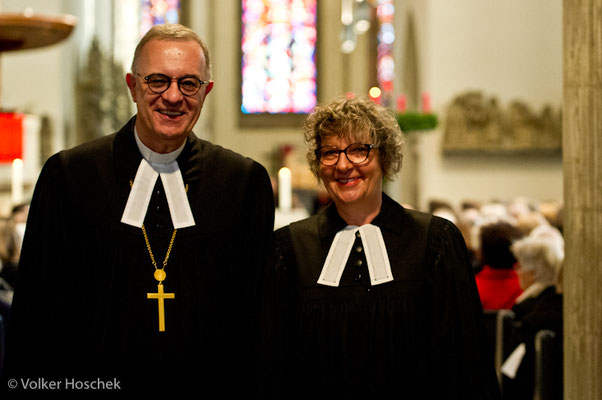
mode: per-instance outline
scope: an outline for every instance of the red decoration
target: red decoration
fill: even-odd
[[[406,99],[405,95],[401,94],[397,96],[397,111],[401,113],[405,112],[406,110]]]
[[[431,108],[430,97],[429,93],[426,92],[422,94],[422,109],[423,113],[429,113],[431,112]]]
[[[23,159],[23,121],[24,115],[15,113],[0,113],[0,163],[12,163],[15,158]]]

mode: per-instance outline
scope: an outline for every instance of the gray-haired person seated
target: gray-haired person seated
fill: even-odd
[[[562,395],[562,335],[563,329],[561,273],[564,260],[564,238],[557,228],[547,224],[542,224],[532,230],[529,235],[511,245],[511,249],[517,260],[515,267],[523,293],[518,298],[512,309],[515,315],[515,327],[514,332],[524,349],[524,354],[513,379],[504,384],[504,392],[510,394],[514,400],[533,399],[534,394],[535,358],[535,339],[537,332],[544,330],[552,331],[555,335],[554,364],[552,368],[555,376],[551,383],[556,386],[554,391],[561,399]]]

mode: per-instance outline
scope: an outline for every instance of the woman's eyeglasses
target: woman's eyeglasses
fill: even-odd
[[[341,153],[344,153],[348,160],[353,164],[360,164],[364,162],[368,159],[370,152],[374,146],[371,144],[354,143],[341,150],[333,146],[329,146],[321,147],[315,151],[317,157],[320,163],[326,166],[333,166],[338,163]]]

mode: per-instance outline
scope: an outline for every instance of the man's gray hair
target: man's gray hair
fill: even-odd
[[[143,37],[138,44],[135,50],[134,56],[131,67],[132,72],[136,72],[137,64],[143,48],[150,40],[179,41],[194,41],[199,44],[203,52],[205,59],[207,72],[210,80],[212,75],[211,70],[211,64],[210,55],[207,47],[203,40],[192,30],[189,28],[179,24],[163,24],[153,26]]]

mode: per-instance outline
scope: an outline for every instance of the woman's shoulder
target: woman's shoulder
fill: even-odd
[[[451,221],[447,219],[428,213],[411,209],[403,209],[406,216],[403,225],[408,229],[414,230],[417,234],[422,233],[426,234],[430,243],[441,245],[443,241],[450,240],[456,241],[454,240],[464,239],[458,227]]]
[[[277,247],[280,243],[281,244],[289,243],[291,240],[290,225],[288,225],[280,228],[274,231],[274,241]]]

